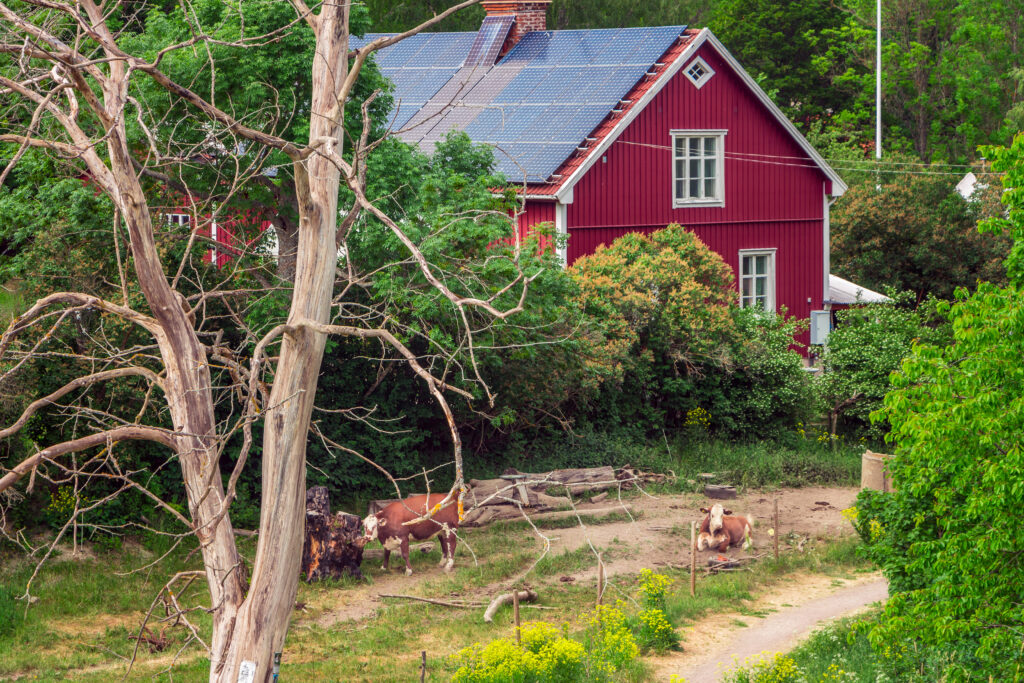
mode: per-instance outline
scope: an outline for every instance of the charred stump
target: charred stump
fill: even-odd
[[[328,490],[321,485],[308,489],[306,496],[306,511],[305,534],[301,568],[308,582],[318,581],[328,577],[339,578],[345,573],[358,578],[362,578],[360,567],[363,551],[362,545],[355,542],[361,537],[361,519],[355,515],[339,511],[332,516],[330,512]]]

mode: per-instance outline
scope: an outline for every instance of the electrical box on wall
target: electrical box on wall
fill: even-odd
[[[813,345],[822,345],[826,344],[831,328],[831,311],[816,310],[810,312],[810,343]]]

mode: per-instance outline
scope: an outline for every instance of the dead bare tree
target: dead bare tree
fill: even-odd
[[[345,154],[344,108],[369,54],[429,27],[476,0],[466,0],[410,31],[348,51],[349,3],[325,3],[311,9],[301,0],[290,0],[296,17],[275,34],[240,38],[233,44],[240,49],[302,26],[315,36],[308,136],[302,143],[278,136],[272,127],[249,123],[161,69],[168,56],[179,50],[203,50],[222,42],[194,22],[192,36],[146,57],[126,52],[112,20],[124,7],[114,0],[28,0],[15,6],[0,1],[0,93],[21,107],[0,132],[0,143],[15,147],[14,162],[33,147],[69,160],[112,201],[127,232],[132,273],[123,276],[142,292],[147,310],[81,293],[61,291],[39,300],[14,320],[0,338],[0,358],[11,359],[6,375],[17,371],[60,324],[79,314],[96,311],[128,321],[152,341],[144,362],[115,352],[100,365],[115,368],[90,372],[28,405],[16,423],[0,431],[0,439],[16,433],[37,411],[60,404],[70,414],[88,414],[87,406],[59,402],[128,375],[148,383],[147,402],[156,402],[160,392],[172,429],[121,420],[95,410],[85,436],[45,446],[0,477],[0,493],[47,463],[81,475],[81,463],[62,463],[63,458],[98,447],[108,454],[121,441],[149,441],[168,448],[180,466],[190,514],[184,521],[200,543],[214,624],[209,647],[211,681],[268,680],[274,652],[281,651],[297,588],[304,516],[307,436],[326,339],[331,334],[377,340],[402,358],[425,383],[447,419],[452,434],[455,483],[447,497],[462,496],[462,447],[445,394],[470,395],[436,376],[386,327],[334,324],[338,248],[364,211],[388,227],[405,247],[404,257],[457,311],[468,328],[467,310],[504,320],[521,310],[531,278],[521,271],[497,296],[463,296],[449,287],[399,225],[366,196],[365,151],[372,147],[367,124],[353,154]],[[294,175],[298,221],[293,283],[287,319],[256,341],[251,357],[244,358],[200,334],[197,321],[208,301],[232,295],[218,290],[188,297],[181,292],[182,268],[166,263],[157,244],[157,215],[147,198],[142,178],[160,178],[159,161],[168,155],[148,129],[141,106],[133,97],[133,84],[143,79],[188,106],[197,123],[232,139],[287,155]],[[228,512],[253,439],[252,424],[262,418],[262,500],[257,549],[248,582]],[[218,433],[211,365],[227,368],[244,408],[229,431],[243,433],[241,456],[225,482],[218,462],[227,434]],[[149,143],[143,150],[132,145],[127,124],[137,120]],[[258,170],[238,174],[230,186],[260,179]],[[502,309],[497,300],[518,287],[517,302]],[[341,186],[355,197],[351,206],[338,210]],[[18,348],[30,333],[36,334],[34,346]]]

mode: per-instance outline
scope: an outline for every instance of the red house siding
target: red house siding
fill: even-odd
[[[821,307],[824,290],[823,196],[828,179],[710,44],[703,44],[698,53],[716,73],[698,90],[680,70],[638,115],[573,188],[574,202],[567,207],[568,263],[630,231],[650,232],[674,222],[688,227],[737,272],[740,249],[776,249],[776,304],[799,318],[808,318],[810,311]],[[724,207],[673,208],[671,130],[725,130]],[[796,340],[806,344],[808,335],[802,333]]]
[[[528,231],[530,226],[541,223],[549,222],[553,223],[555,220],[555,201],[547,201],[527,200],[525,203],[523,213],[519,215],[518,220],[519,233],[521,238],[524,238]]]

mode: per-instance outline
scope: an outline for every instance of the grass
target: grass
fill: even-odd
[[[81,561],[62,556],[43,570],[32,592],[40,597],[10,634],[0,635],[0,678],[17,675],[32,680],[116,681],[124,675],[123,657],[129,656],[138,624],[160,586],[172,572],[199,567],[197,556],[186,559],[187,549],[177,549],[159,569],[121,577],[114,573],[143,565],[154,550],[130,545],[127,549]],[[418,678],[420,650],[427,651],[429,680],[447,680],[446,655],[475,642],[485,642],[511,634],[511,610],[500,610],[493,624],[481,623],[481,609],[454,609],[426,604],[388,601],[374,619],[323,626],[317,623],[325,605],[337,600],[340,592],[358,590],[360,584],[350,579],[300,586],[298,600],[310,606],[308,613],[296,613],[288,636],[282,672],[289,680],[408,681]],[[841,541],[754,565],[754,571],[715,575],[699,582],[697,598],[689,598],[687,574],[681,570],[663,571],[676,581],[667,599],[667,614],[673,623],[683,626],[714,610],[733,610],[760,590],[795,572],[815,571],[842,577],[865,567],[852,541]],[[484,529],[466,529],[467,540],[482,560],[479,566],[472,565],[468,552],[460,551],[460,565],[452,575],[440,575],[419,585],[415,592],[442,599],[516,576],[536,560],[537,553],[529,531],[507,523]],[[559,582],[556,577],[593,568],[595,559],[588,547],[542,559],[526,579],[539,591],[541,605],[556,608],[550,611],[524,609],[524,619],[572,623],[593,606],[595,581]],[[132,677],[171,680],[165,671],[186,638],[181,627],[166,630],[172,646],[160,654],[142,649]],[[208,677],[208,662],[198,647],[191,646],[173,668],[173,681],[201,681]],[[19,594],[32,568],[26,561],[6,561],[0,571],[0,582]],[[637,595],[638,577],[617,576],[609,598]],[[422,571],[438,562],[437,547],[430,554],[414,553],[414,571]],[[624,680],[645,680],[645,668],[640,664],[625,675]],[[363,566],[371,581],[380,575],[380,568],[368,562]],[[196,620],[202,632],[209,633],[209,620],[200,613]],[[607,559],[616,554],[616,546],[604,552]],[[24,603],[18,602],[18,614],[25,614]],[[203,591],[200,586],[196,598],[202,603]]]
[[[842,447],[834,451],[813,441],[794,439],[792,444],[765,442],[739,444],[716,441],[697,442],[688,448],[673,451],[673,457],[667,465],[679,476],[675,488],[682,491],[693,491],[707,483],[697,475],[702,473],[716,474],[715,482],[750,488],[796,487],[812,485],[825,486],[851,486],[859,484],[862,452],[861,447]]]

